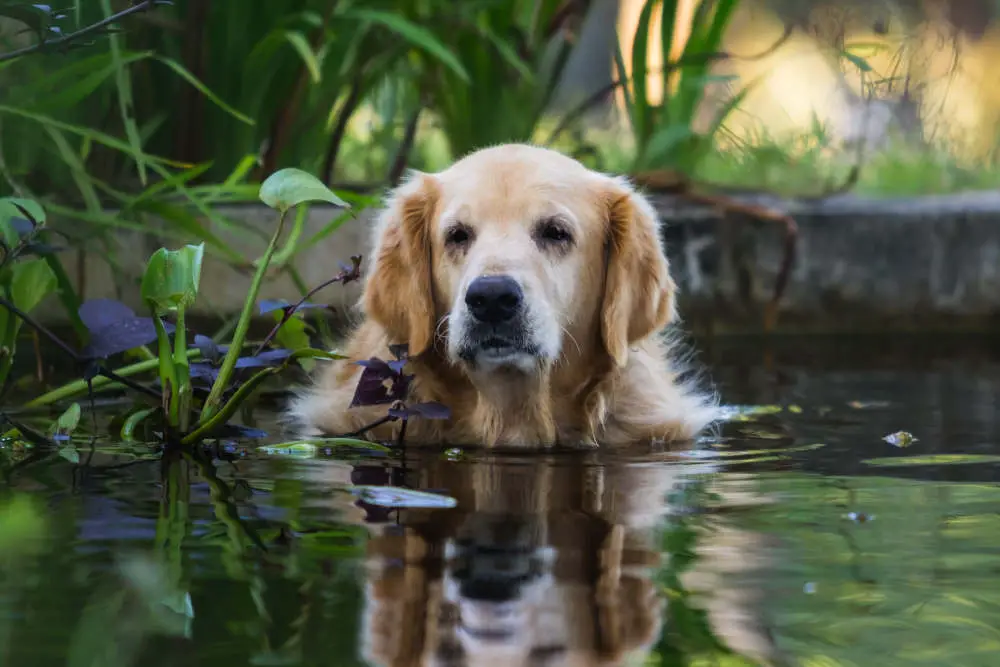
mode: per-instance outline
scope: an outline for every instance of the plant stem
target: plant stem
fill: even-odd
[[[190,420],[190,413],[192,394],[192,389],[190,381],[190,371],[186,351],[187,347],[185,321],[185,306],[180,306],[177,311],[174,339],[174,352],[171,360],[177,384],[178,422],[181,432],[187,431]]]
[[[177,428],[179,424],[177,393],[177,380],[168,335],[156,309],[152,307],[152,317],[156,331],[158,343],[159,374],[161,382],[161,395],[162,407],[167,415],[170,426]]]
[[[289,307],[285,308],[282,317],[258,346],[253,354],[255,356],[260,353],[266,346],[276,335],[280,329],[309,298],[324,288],[335,283],[346,283],[360,278],[360,256],[354,256],[352,259],[352,268],[348,271],[343,271],[333,278],[322,283],[309,291],[296,303]]]
[[[6,61],[22,57],[29,54],[48,49],[66,46],[72,42],[117,22],[128,16],[153,9],[157,6],[171,4],[160,0],[145,0],[98,22],[57,39],[46,40],[39,43],[0,55],[0,62]]]
[[[218,375],[206,400],[198,424],[205,424],[219,409],[223,393],[227,387],[234,370],[250,325],[258,293],[277,246],[289,209],[285,209],[281,212],[276,230],[258,266],[242,309],[237,326]]]
[[[81,379],[63,385],[25,403],[23,407],[28,408],[41,407],[83,394],[88,391],[88,385],[86,381]],[[116,379],[112,379],[107,376],[101,376],[93,379],[91,385],[94,391],[104,389],[113,388],[115,382],[119,382],[124,378],[156,370],[159,365],[159,358],[154,358],[126,366],[115,371]],[[188,360],[200,358],[201,354],[200,350],[192,349],[187,351]]]

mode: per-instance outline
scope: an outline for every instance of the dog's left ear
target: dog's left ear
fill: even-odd
[[[384,327],[394,343],[407,343],[409,355],[416,357],[432,345],[436,321],[431,258],[431,221],[439,193],[437,184],[432,176],[418,173],[393,191],[376,225],[374,245],[374,257],[362,297],[364,308],[368,315]]]
[[[604,202],[607,212],[606,256],[607,262],[601,322],[604,345],[617,366],[625,366],[630,346],[665,327],[675,316],[675,284],[670,274],[668,261],[663,250],[658,219],[652,205],[623,179],[615,177],[605,195]]]

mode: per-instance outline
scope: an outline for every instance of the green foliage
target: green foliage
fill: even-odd
[[[645,0],[635,33],[631,55],[631,84],[626,103],[636,148],[632,171],[674,169],[690,174],[712,148],[715,136],[727,116],[743,100],[750,87],[741,89],[719,108],[706,129],[700,131],[696,126],[697,114],[711,85],[727,81],[711,74],[710,69],[721,52],[722,40],[739,0],[722,0],[700,3],[695,12],[688,39],[678,60],[672,61],[670,57],[677,18],[677,3],[670,0]],[[657,9],[662,10],[661,31],[661,61],[664,65],[660,74],[663,98],[658,104],[652,100],[647,87],[649,47],[652,35],[653,17]],[[624,58],[619,50],[617,61],[620,76],[625,74]]]
[[[155,315],[162,315],[184,309],[193,303],[198,293],[204,249],[204,244],[186,246],[179,250],[171,251],[162,248],[153,254],[148,263],[141,285],[141,295],[144,301],[149,304]]]
[[[502,2],[432,3],[439,15],[423,19],[437,24],[471,76],[465,77],[437,61],[416,64],[421,90],[428,93],[432,110],[440,123],[454,158],[480,148],[500,143],[531,141],[559,83],[572,49],[571,37],[560,14],[566,4],[560,0],[513,0]]]
[[[286,168],[278,171],[270,176],[262,183],[259,196],[261,201],[268,206],[284,214],[290,209],[307,202],[314,201],[326,202],[343,207],[350,207],[347,203],[336,195],[320,181],[309,173],[293,168]]]

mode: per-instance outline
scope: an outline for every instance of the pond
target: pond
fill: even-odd
[[[1000,390],[1000,351],[996,342],[971,337],[808,339],[702,341],[699,348],[732,418],[700,443],[672,451],[501,456],[471,451],[411,452],[404,458],[375,453],[273,452],[256,441],[226,443],[215,462],[153,455],[140,443],[79,443],[80,458],[3,448],[4,490],[0,499],[0,665],[96,667],[191,665],[782,665],[829,666],[996,665],[1000,647],[1000,457],[997,400]],[[387,483],[424,494],[379,491]],[[883,439],[904,430],[915,440]]]

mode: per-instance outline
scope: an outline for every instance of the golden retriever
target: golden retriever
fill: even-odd
[[[437,401],[450,408],[450,420],[410,419],[406,442],[536,448],[558,445],[576,447],[690,439],[717,417],[715,397],[681,381],[670,359],[671,345],[660,333],[675,317],[675,290],[653,207],[623,179],[598,173],[555,151],[529,145],[509,144],[478,150],[437,174],[416,173],[392,193],[374,228],[373,259],[369,263],[361,301],[364,317],[345,346],[348,359],[324,367],[314,386],[295,397],[288,414],[304,435],[337,434],[355,431],[385,414],[385,406],[349,408],[362,370],[355,362],[375,357],[390,360],[389,344],[408,344],[412,401]],[[373,439],[393,440],[401,423],[396,421],[368,432]]]

